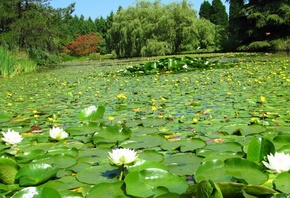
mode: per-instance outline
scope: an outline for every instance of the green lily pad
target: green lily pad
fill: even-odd
[[[224,161],[215,159],[216,160],[207,161],[200,165],[195,172],[194,177],[197,182],[199,182],[205,180],[211,180],[214,182],[228,182],[232,181],[232,177],[226,174],[226,170],[223,162]]]
[[[141,159],[137,159],[134,164],[134,165],[128,167],[128,169],[130,172],[135,171],[139,171],[150,168],[157,168],[165,170],[168,170],[168,167],[164,164],[160,162],[154,162]]]
[[[31,161],[41,155],[45,153],[45,151],[41,149],[36,149],[34,150],[22,153],[16,156],[17,162],[20,163],[26,163]]]
[[[95,166],[90,167],[78,172],[76,175],[77,180],[84,183],[89,184],[98,184],[103,182],[110,183],[116,182],[117,180],[116,176],[119,174],[119,171],[117,167],[113,167],[108,164],[109,165]]]
[[[163,119],[152,118],[148,118],[143,120],[142,120],[144,127],[156,127],[165,125],[167,122],[167,121]]]
[[[283,173],[278,174],[274,180],[275,181],[273,181],[276,187],[276,189],[284,193],[290,193],[290,173],[286,172],[281,172]]]
[[[236,142],[227,142],[223,143],[219,143],[221,144],[215,143],[209,144],[204,147],[204,149],[208,149],[214,151],[218,153],[223,152],[230,152],[237,153],[242,151],[242,145]]]
[[[11,118],[10,117],[6,115],[0,114],[0,123],[4,123],[8,122]]]
[[[90,190],[86,196],[86,198],[90,198],[103,197],[104,195],[107,197],[125,197],[124,193],[121,188],[124,183],[123,181],[118,181],[120,182],[112,183],[100,183],[96,185],[92,188]]]
[[[26,187],[28,188],[24,188],[13,195],[11,198],[21,198],[25,197],[42,198],[61,198],[61,196],[58,192],[58,191],[52,188],[47,187],[41,188],[43,187]]]
[[[138,158],[151,161],[158,162],[162,161],[164,159],[164,155],[156,151],[150,150],[145,150],[139,153],[138,154]]]
[[[229,134],[237,135],[241,135],[245,136],[250,135],[261,133],[266,131],[266,127],[259,125],[253,125],[237,124],[233,124],[235,125],[224,126],[219,129],[220,132],[225,132]]]
[[[252,184],[256,185],[261,184],[267,181],[269,177],[267,173],[265,172],[264,171],[262,167],[251,161],[245,159],[239,158],[229,158],[224,161],[225,166],[225,170],[227,174],[245,182],[248,184]]]
[[[194,139],[188,140],[182,140],[172,141],[168,141],[165,143],[161,145],[161,148],[165,150],[170,150],[168,151],[177,150],[175,149],[180,148],[180,151],[183,152],[190,151],[194,151],[195,149],[204,147],[206,144],[203,140],[195,138]]]
[[[53,156],[53,165],[57,168],[67,168],[73,166],[75,163],[76,165],[77,160],[76,160],[75,156],[70,155],[66,154],[57,154]]]
[[[58,170],[52,166],[48,164],[40,163],[33,163],[24,166],[20,169],[16,175],[15,179],[19,179],[19,184],[22,186],[27,186],[36,185],[48,180],[49,179],[51,178],[56,174]]]
[[[163,162],[165,164],[169,167],[170,172],[174,173],[178,175],[192,175],[201,164],[202,158],[198,157],[191,153],[179,153],[181,154],[177,154],[171,155],[165,158]]]
[[[159,146],[163,144],[166,140],[164,137],[153,135],[147,135],[149,136],[145,136],[133,137],[129,139],[131,140],[127,140],[121,143],[120,146],[127,148],[137,149],[142,148],[147,148]]]
[[[150,168],[140,171],[130,172],[125,178],[126,187],[126,191],[129,195],[137,197],[148,197],[154,195],[154,189],[155,189],[160,186],[166,187],[170,192],[176,193],[180,194],[186,191],[188,185],[184,177],[180,177],[169,172],[165,170],[156,168]]]
[[[118,142],[123,141],[131,137],[131,130],[127,127],[125,126],[116,125],[112,126],[109,126],[105,128],[101,128],[94,134],[93,139],[94,144],[103,143]]]

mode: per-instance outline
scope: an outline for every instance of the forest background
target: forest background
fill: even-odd
[[[187,0],[162,5],[159,0],[153,2],[146,0],[137,0],[135,5],[124,9],[120,6],[116,13],[111,12],[106,18],[100,17],[95,19],[74,15],[74,3],[65,8],[55,9],[50,4],[50,0],[15,0],[5,1],[1,0],[0,5],[0,50],[17,52],[25,55],[39,65],[45,65],[67,60],[73,57],[81,57],[93,54],[97,59],[103,55],[110,58],[118,58],[160,56],[172,54],[199,52],[240,51],[289,51],[290,40],[289,36],[290,28],[290,0],[227,0],[230,6],[228,14],[222,0],[203,1],[199,11],[194,10]]]

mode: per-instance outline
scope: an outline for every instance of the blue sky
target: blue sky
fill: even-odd
[[[74,2],[76,3],[75,7],[75,11],[73,14],[80,16],[81,14],[85,16],[85,18],[91,17],[94,21],[95,18],[99,18],[101,16],[105,18],[109,15],[111,11],[116,12],[119,6],[123,6],[121,7],[126,8],[129,6],[134,6],[135,4],[135,0],[119,0],[121,1],[115,0],[51,0],[50,3],[54,8],[62,8],[66,7],[72,3]],[[198,12],[201,4],[204,0],[188,0],[192,5],[193,3],[193,8]],[[166,4],[170,3],[171,2],[179,2],[182,0],[161,0],[161,3]],[[228,4],[224,3],[224,1],[222,0],[222,1],[228,8]]]

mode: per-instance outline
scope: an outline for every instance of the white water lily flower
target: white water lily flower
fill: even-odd
[[[66,132],[61,128],[57,127],[52,127],[54,128],[50,129],[49,133],[51,138],[52,138],[56,140],[60,140],[64,139],[68,137],[68,133]]]
[[[95,111],[97,110],[96,106],[92,105],[90,106],[89,107],[85,109],[85,116],[87,117],[91,115],[89,114],[91,114]]]
[[[111,162],[118,166],[127,165],[133,163],[137,158],[138,157],[136,152],[134,150],[126,148],[122,148],[118,149],[113,149],[112,152],[109,152],[109,158]]]
[[[7,143],[12,144],[12,145],[20,143],[23,139],[21,135],[17,132],[13,130],[7,129],[9,130],[5,133],[6,132],[2,132],[2,135],[5,136],[1,139]]]
[[[290,155],[283,152],[279,153],[280,152],[277,152],[273,155],[271,152],[268,156],[267,154],[268,162],[262,161],[263,164],[269,169],[274,171],[278,173],[285,172],[289,170],[290,170]]]

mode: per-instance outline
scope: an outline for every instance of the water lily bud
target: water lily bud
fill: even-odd
[[[57,127],[52,127],[54,128],[50,129],[49,133],[51,138],[56,140],[60,140],[64,139],[68,137],[68,133],[66,132],[61,128]]]
[[[279,153],[280,152],[277,152],[273,155],[271,152],[268,156],[267,154],[268,162],[262,161],[263,164],[269,169],[278,173],[285,172],[289,170],[290,170],[290,155],[283,152]]]
[[[17,144],[21,142],[23,138],[22,137],[19,133],[13,130],[7,129],[9,130],[5,133],[6,132],[2,132],[2,135],[5,136],[1,139],[7,143],[12,144],[12,145]]]
[[[136,152],[134,150],[126,148],[122,148],[118,149],[113,149],[112,152],[109,152],[109,160],[114,164],[117,166],[127,165],[133,163],[137,158],[138,157]]]

